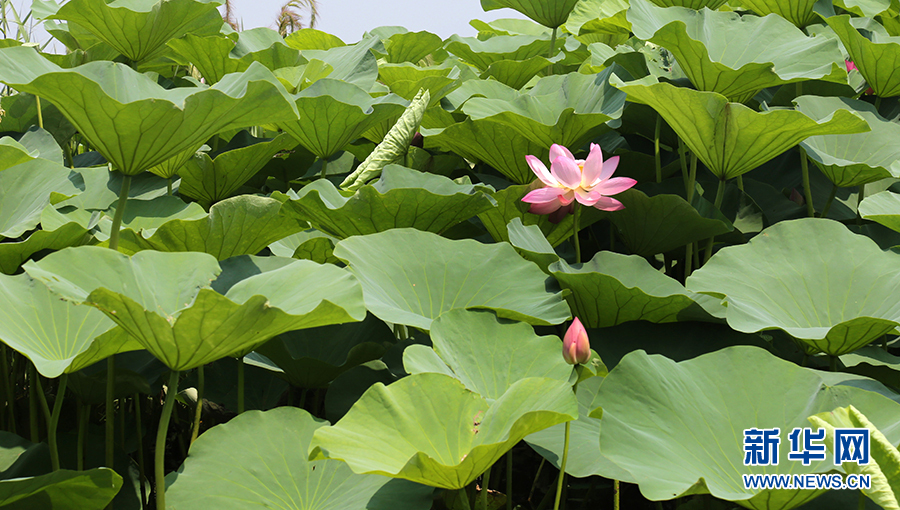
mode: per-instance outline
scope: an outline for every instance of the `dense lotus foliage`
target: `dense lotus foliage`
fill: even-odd
[[[0,507],[40,509],[512,510],[609,508],[687,510],[900,508],[900,66],[900,9],[889,0],[480,0],[484,10],[514,9],[529,19],[472,20],[477,35],[448,37],[394,26],[374,28],[353,42],[307,27],[284,36],[268,28],[237,31],[221,19],[218,0],[35,0],[31,14],[64,50],[54,54],[4,30],[0,57]],[[818,428],[829,446],[844,429],[865,429],[871,440],[870,464],[789,459],[788,430]],[[872,486],[856,490],[746,487],[742,475],[872,475]],[[782,430],[781,448],[768,465],[746,464],[744,430]]]

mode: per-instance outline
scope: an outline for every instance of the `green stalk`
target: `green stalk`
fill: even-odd
[[[654,156],[655,160],[656,182],[661,184],[662,178],[662,174],[660,150],[660,136],[662,121],[661,115],[657,114],[654,136]]]
[[[831,372],[837,372],[837,356],[829,356],[829,368]]]
[[[576,263],[581,264],[581,256],[579,236],[579,229],[581,209],[580,204],[575,203],[575,206],[573,222],[573,237],[574,245],[576,253]]]
[[[466,488],[462,488],[457,491],[460,499],[462,503],[463,510],[471,510],[471,506],[469,500],[469,496]]]
[[[548,59],[552,59],[555,54],[555,45],[557,37],[557,33],[558,27],[554,27],[551,34],[550,46],[548,54]],[[552,62],[549,67],[549,74],[554,74],[554,65]]]
[[[832,190],[830,194],[822,211],[821,216],[823,218],[827,218],[827,215],[834,199],[835,198],[838,187],[837,185],[833,184]]]
[[[79,399],[78,404],[77,430],[76,459],[76,469],[80,471],[84,470],[84,448],[86,431],[90,412],[90,405],[85,406]]]
[[[506,486],[507,506],[506,504],[507,510],[512,510],[512,493],[513,489],[512,478],[513,461],[512,456],[512,450],[509,450],[506,455],[507,459]]]
[[[858,188],[857,203],[857,215],[856,222],[858,226],[861,225],[862,221],[861,213],[859,211],[859,206],[865,197],[865,184],[861,184]]]
[[[686,153],[686,149],[683,141],[679,137],[678,142],[678,150],[679,160],[681,167],[683,180],[685,188],[686,196],[688,192],[688,182],[689,178],[687,158]]]
[[[34,367],[32,365],[28,367],[29,389],[29,413],[30,439],[32,443],[36,443],[40,442],[39,437],[38,412],[37,391],[35,380],[36,380]]]
[[[736,182],[738,187],[741,192],[744,192],[744,185],[742,175],[738,175],[736,178]]]
[[[321,173],[320,177],[322,178],[326,178],[326,173],[327,165],[328,161],[327,158],[320,158],[321,162],[322,162]]]
[[[204,366],[202,365],[197,368],[198,383],[197,386],[197,401],[195,410],[194,423],[192,429],[190,444],[192,445],[197,438],[199,433],[199,428],[201,420],[202,404],[205,383]]]
[[[105,463],[106,467],[112,468],[114,461],[114,441],[115,435],[114,431],[115,419],[114,399],[115,393],[115,360],[114,356],[107,357],[107,381],[105,395]]]
[[[67,384],[67,374],[63,373],[60,377],[59,384],[53,409],[49,423],[48,432],[48,443],[50,451],[52,468],[55,472],[60,469],[60,464],[57,443],[57,429],[58,425]]]
[[[172,179],[170,176],[167,180],[167,194],[168,196],[172,196]]]
[[[176,398],[179,375],[179,371],[172,371],[170,375],[165,401],[160,418],[160,421],[156,439],[154,464],[155,475],[156,497],[157,510],[166,510],[165,497],[165,468],[164,464],[165,458],[165,451],[167,432],[169,423]]]
[[[565,424],[564,441],[564,447],[561,465],[560,466],[560,473],[558,477],[557,491],[555,497],[554,510],[559,510],[559,506],[561,498],[566,475],[565,472],[567,462],[570,433],[570,423],[568,420]]]
[[[800,146],[798,146],[801,158],[801,167],[805,201],[807,206],[807,213],[808,217],[815,217],[815,211],[812,197],[808,166],[808,159],[806,151]]]
[[[7,349],[5,345],[0,345],[0,363],[2,363],[3,370],[2,375],[6,392],[7,404],[9,412],[9,431],[16,434],[15,403],[15,373],[12,369],[8,360]],[[6,375],[8,370],[13,377],[12,381],[8,380]]]
[[[722,178],[719,182],[715,199],[714,206],[720,210],[723,201],[725,188],[726,188],[726,179]],[[704,255],[704,264],[710,259],[712,254],[715,236],[708,239]]]
[[[130,175],[123,175],[123,179],[120,190],[116,210],[113,219],[109,241],[109,247],[114,250],[118,249],[119,233],[123,216],[127,201],[128,194],[130,189],[132,179]]]
[[[239,365],[238,366],[238,379],[237,381],[238,388],[237,400],[238,398],[237,407],[238,405],[237,413],[240,414],[244,412],[245,408],[245,378],[243,357],[238,358]]]
[[[881,96],[876,96],[874,106],[876,110],[876,112],[879,112],[881,104],[882,98]]]
[[[538,468],[535,475],[531,488],[530,488],[527,500],[530,502],[533,496],[536,486],[538,480],[541,472],[546,460],[542,457]]]
[[[146,508],[147,498],[145,484],[146,478],[143,443],[142,416],[140,401],[141,397],[140,393],[135,393],[134,399],[136,427],[138,446],[138,461],[141,504],[141,508]]]
[[[614,510],[620,510],[620,480],[614,480],[613,483],[614,497],[613,506]]]
[[[697,164],[697,157],[695,153],[691,153],[690,158],[690,169],[689,173],[688,186],[686,194],[687,202],[691,203],[694,195],[695,189],[696,176]]]
[[[488,486],[490,478],[492,466],[487,469],[483,475],[482,486],[481,500],[482,506],[482,510],[489,510],[488,497]]]
[[[35,97],[36,101],[36,105],[38,120],[38,125],[40,129],[43,129],[44,127],[43,119],[42,114],[41,102],[40,97],[36,96]]]

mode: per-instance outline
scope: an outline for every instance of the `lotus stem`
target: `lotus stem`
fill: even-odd
[[[620,510],[620,480],[613,480],[613,506],[614,510]]]
[[[575,249],[576,255],[576,263],[579,264],[581,263],[581,252],[580,247],[579,232],[581,209],[580,204],[575,204],[575,207],[573,221],[573,241]]]
[[[462,503],[463,510],[471,510],[471,505],[469,501],[469,496],[466,488],[461,488],[457,492]]]
[[[115,357],[111,356],[107,358],[107,376],[105,396],[105,463],[106,467],[112,468],[114,460],[114,437],[115,439],[114,426],[115,411],[114,407],[115,385]]]
[[[679,136],[678,141],[678,153],[686,195],[688,191],[688,181],[689,177],[688,164],[687,162],[686,149],[683,141]]]
[[[512,477],[513,462],[512,455],[512,450],[507,451],[506,459],[507,463],[506,482],[507,510],[512,510],[512,494],[513,490]]]
[[[33,365],[28,367],[29,389],[29,415],[30,439],[32,443],[39,443],[39,436],[37,390],[35,382],[35,371]]]
[[[808,217],[815,217],[815,210],[812,195],[808,167],[808,157],[805,149],[801,146],[799,149],[801,160],[801,167],[805,202],[806,200],[807,212]]]
[[[821,216],[822,218],[826,218],[836,194],[838,187],[835,183],[833,186],[831,192],[822,211]]]
[[[727,180],[725,178],[721,178],[718,185],[714,205],[717,209],[721,210],[721,206],[724,198],[724,194]],[[711,258],[713,249],[715,236],[708,239],[704,255],[704,264]]]
[[[59,384],[48,428],[48,442],[51,458],[51,466],[54,471],[60,470],[60,465],[57,441],[57,429],[61,412],[67,384],[67,374],[63,373],[60,377]]]
[[[237,379],[238,390],[237,397],[237,413],[242,414],[245,409],[245,375],[243,357],[238,358]]]
[[[553,58],[555,54],[555,46],[557,37],[557,33],[558,27],[554,27],[551,33],[550,46],[548,54],[548,60]],[[549,74],[554,74],[554,65],[551,61],[549,68]]]
[[[861,213],[859,211],[859,206],[865,198],[865,184],[860,184],[858,188],[857,203],[857,215],[856,222],[858,226],[861,225],[862,221]]]
[[[76,456],[76,469],[80,471],[84,469],[84,447],[87,424],[90,413],[90,405],[84,405],[79,398],[78,403],[77,431]]]
[[[130,175],[123,175],[118,201],[112,224],[109,241],[109,249],[118,250],[119,233],[124,212],[126,207],[127,199],[131,184],[132,179]]]
[[[837,356],[831,355],[829,357],[829,368],[831,372],[837,372],[837,363],[838,359]]]
[[[6,391],[7,405],[9,413],[9,431],[16,434],[15,405],[15,372],[11,370],[10,364],[8,358],[6,345],[0,345],[0,363],[2,363],[3,370],[2,374],[4,387]],[[7,372],[13,375],[13,381],[7,380]]]
[[[321,167],[321,171],[320,178],[326,178],[327,173],[327,166],[328,162],[327,158],[320,158],[321,163],[322,163]]]
[[[39,96],[35,96],[38,121],[38,125],[40,129],[44,129],[44,126],[42,112],[41,101]]]
[[[141,397],[140,393],[135,393],[134,398],[134,407],[138,447],[138,459],[139,477],[141,504],[142,509],[146,507],[147,502],[146,487],[145,488],[146,476],[143,443],[142,416],[140,401]]]
[[[199,428],[201,420],[202,408],[202,401],[205,383],[204,366],[202,365],[197,368],[197,375],[198,379],[197,388],[197,397],[194,420],[191,436],[190,445],[192,445],[199,435]]]
[[[695,153],[691,153],[690,158],[690,168],[688,182],[688,186],[686,192],[687,203],[691,203],[694,195],[695,189],[697,162],[697,157]]]
[[[484,472],[482,482],[481,500],[481,504],[482,510],[489,510],[488,493],[488,486],[490,478],[492,466]]]
[[[738,187],[741,192],[744,192],[744,185],[742,175],[738,175],[736,178],[736,182]]]
[[[40,380],[40,376],[35,369],[34,374],[34,379],[37,391],[37,393],[42,412],[46,423],[49,425],[50,420],[52,415],[43,388],[42,384]]]
[[[879,113],[880,109],[882,98],[881,96],[876,96],[874,107],[876,110],[877,113],[878,111]]]
[[[609,245],[610,243],[609,249],[611,252],[615,252],[615,243],[616,239],[615,232],[615,227],[611,219],[609,221]]]
[[[176,398],[179,375],[179,371],[172,371],[170,376],[166,394],[166,399],[161,413],[159,426],[156,439],[154,464],[155,475],[156,497],[156,502],[157,510],[166,510],[165,499],[165,450],[168,426]]]
[[[866,506],[866,497],[864,493],[860,490],[859,492],[858,509],[859,510],[865,510]]]
[[[167,194],[168,196],[172,196],[172,179],[170,176],[167,180]]]
[[[657,114],[654,136],[654,156],[655,160],[656,182],[661,184],[662,178],[662,172],[660,150],[660,136],[662,121],[661,115]]]
[[[567,462],[570,434],[570,423],[568,420],[565,424],[564,441],[564,446],[560,468],[560,473],[558,478],[557,489],[555,497],[554,510],[558,510],[560,503],[566,475],[565,471]]]

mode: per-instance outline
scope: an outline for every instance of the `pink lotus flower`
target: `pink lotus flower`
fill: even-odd
[[[566,332],[563,342],[563,357],[567,363],[574,365],[586,363],[591,357],[590,345],[588,335],[580,320],[576,317]]]
[[[858,69],[854,62],[850,60],[845,60],[845,65],[848,73],[854,70],[858,70]],[[870,86],[865,92],[865,94],[874,94],[874,89]]]
[[[532,170],[545,186],[528,193],[522,200],[531,204],[529,212],[536,214],[551,214],[551,221],[559,221],[574,208],[575,202],[606,211],[615,211],[625,208],[622,203],[610,197],[628,189],[637,184],[634,179],[623,177],[612,177],[619,160],[618,156],[613,157],[604,162],[600,145],[592,144],[587,160],[576,160],[569,150],[557,144],[552,144],[550,151],[551,166],[549,171],[539,159],[531,155],[526,156],[526,160]]]

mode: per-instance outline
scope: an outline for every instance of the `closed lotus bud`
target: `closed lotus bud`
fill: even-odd
[[[576,317],[566,332],[563,342],[563,357],[567,363],[575,365],[585,363],[590,359],[591,355],[590,345],[588,335],[580,320]]]

